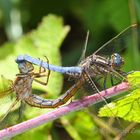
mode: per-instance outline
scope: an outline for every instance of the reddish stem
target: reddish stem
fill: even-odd
[[[110,88],[106,90],[99,93],[93,94],[94,95],[84,97],[83,99],[72,102],[69,104],[56,109],[47,113],[21,123],[8,128],[6,128],[0,131],[0,139],[9,138],[22,133],[26,131],[31,129],[48,122],[56,119],[62,116],[71,112],[77,111],[96,103],[102,100],[102,96],[106,98],[108,98],[116,95],[129,89],[129,84],[126,82],[122,82],[122,83],[116,86]]]

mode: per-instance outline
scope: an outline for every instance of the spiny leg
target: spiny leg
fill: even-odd
[[[115,115],[112,110],[108,105],[108,103],[105,97],[101,95],[99,90],[98,89],[96,85],[92,80],[89,74],[87,74],[89,73],[85,71],[85,73],[90,82],[93,88],[94,86],[95,88],[98,92],[96,93],[100,93],[99,94],[102,99],[106,104],[108,108],[110,111],[111,113],[112,111],[112,113],[115,118]],[[118,121],[120,126],[123,128],[118,118],[116,116],[117,121]]]
[[[121,75],[123,76],[121,77],[125,77],[121,79],[120,78],[112,73],[111,74],[111,85],[113,86],[118,84],[124,80],[125,80],[126,75],[127,77],[127,73],[119,70],[120,71],[116,71]],[[115,82],[114,83],[114,81],[115,81]]]
[[[84,78],[88,83],[91,87],[94,93],[98,92],[98,91],[92,83],[93,82],[89,77],[89,75],[87,75],[86,71],[83,75]],[[92,82],[91,83],[91,81],[92,81]]]
[[[86,72],[85,70],[84,75],[86,78],[86,79],[91,86],[94,92],[95,90],[97,94],[98,93],[102,99],[107,105],[108,103],[105,97],[100,94],[100,92],[95,83],[91,78],[87,71]],[[111,110],[111,109],[110,108],[110,110]]]
[[[40,68],[39,69],[39,73],[34,73],[34,78],[38,78],[45,77],[46,76],[47,78],[46,82],[43,82],[37,79],[35,79],[33,80],[43,85],[47,85],[48,83],[48,82],[50,75],[49,64],[48,67],[48,73],[46,74],[41,74],[47,71],[46,70],[44,67],[43,68],[42,66],[43,61],[41,61]],[[46,58],[48,65],[49,63],[49,61],[47,57],[45,56],[44,57]],[[41,71],[41,69],[42,67],[43,69],[43,71]]]
[[[48,71],[47,76],[46,85],[47,85],[49,80],[50,74],[51,70],[50,72],[49,65],[49,60],[45,55],[44,57],[46,58],[48,65]],[[47,70],[45,69],[44,67],[45,71]]]
[[[18,112],[19,110],[19,115],[18,120],[19,122],[24,118],[22,117],[25,109],[25,103],[22,101],[21,100],[20,106]]]
[[[107,79],[107,75],[105,75],[104,78],[103,87],[104,89],[102,90],[106,90],[106,85]]]
[[[89,74],[87,74],[89,73],[85,71],[85,73],[86,79],[91,86],[94,91],[95,88],[98,94],[99,94],[102,99],[106,104],[107,106],[108,102],[106,100],[106,98],[101,95],[99,90],[94,82],[91,78]],[[109,110],[111,111],[110,107]]]
[[[127,72],[129,73],[119,70],[118,72],[123,76],[125,77],[129,74],[133,73],[134,71]]]
[[[114,86],[114,82],[113,77],[114,77],[111,73],[111,79],[110,77],[111,83],[111,85]]]

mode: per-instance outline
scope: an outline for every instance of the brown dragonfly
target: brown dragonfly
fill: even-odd
[[[34,71],[34,67],[33,64],[27,61],[23,61],[19,63],[18,64],[19,72],[16,76],[16,78],[14,82],[10,80],[8,81],[9,85],[6,90],[0,92],[0,98],[1,98],[14,92],[16,97],[14,101],[4,115],[0,118],[0,122],[2,122],[8,114],[15,106],[18,102],[21,102],[26,103],[31,106],[41,108],[55,108],[64,104],[73,96],[80,87],[84,81],[83,79],[79,80],[79,82],[75,84],[64,94],[56,99],[46,99],[41,97],[37,95],[32,93],[32,85],[33,81],[35,81],[41,84],[46,86],[48,82],[50,74],[50,69],[47,74],[46,71],[46,70],[40,65],[39,70],[36,74]],[[47,77],[46,82],[43,82],[41,81],[37,79],[42,77]],[[43,70],[41,69],[43,68]]]
[[[95,91],[93,92],[98,92],[99,94],[99,89],[96,85],[96,81],[99,81],[100,78],[103,86],[102,89],[105,89],[109,87],[106,87],[107,79],[111,80],[110,81],[111,86],[118,82],[119,81],[120,82],[125,79],[126,73],[122,71],[122,67],[124,64],[124,60],[122,56],[118,53],[117,52],[121,50],[122,51],[126,51],[126,47],[130,46],[133,41],[133,34],[135,38],[139,35],[138,29],[139,29],[137,25],[135,24],[128,27],[121,32],[113,38],[103,45],[96,51],[91,55],[83,59],[78,66],[74,67],[64,67],[52,65],[42,61],[42,66],[47,69],[69,75],[78,81],[77,83],[72,86],[76,89],[74,90],[77,91],[79,87],[79,83],[81,87],[83,83],[88,82],[90,87]],[[27,55],[23,56],[19,55],[16,61],[18,64],[23,61],[27,61],[31,63],[36,65],[40,65],[41,61],[41,60],[32,57]],[[65,102],[62,97],[58,98],[58,99],[51,103],[50,107],[55,107],[54,103],[56,101],[58,102],[58,106],[62,104],[61,102]],[[76,94],[76,92],[74,93],[69,93],[69,89],[63,96],[68,100],[72,95]],[[82,52],[84,52],[82,56],[85,56],[85,51]],[[85,46],[87,46],[87,41],[88,39],[86,39],[86,44]],[[84,50],[86,50],[86,47],[85,48]],[[88,34],[87,37],[88,38]]]
[[[30,105],[31,106],[41,108],[55,108],[60,106],[66,103],[71,97],[75,95],[78,90],[82,87],[85,82],[89,82],[90,86],[94,92],[98,92],[99,94],[99,90],[96,85],[92,78],[98,77],[105,78],[104,83],[105,86],[106,76],[107,78],[110,73],[112,77],[114,74],[115,76],[120,78],[117,78],[123,80],[124,78],[123,74],[125,74],[121,71],[121,67],[124,63],[124,61],[122,58],[118,53],[114,53],[109,57],[105,57],[98,55],[99,50],[103,50],[106,46],[108,50],[110,48],[107,46],[111,46],[115,44],[113,43],[116,42],[118,38],[120,39],[123,34],[134,26],[131,26],[125,30],[105,44],[92,55],[88,57],[80,63],[79,68],[81,69],[81,73],[77,73],[76,71],[72,73],[69,74],[75,78],[76,76],[77,81],[73,86],[66,91],[66,92],[56,99],[45,99],[39,96],[32,93],[32,82],[35,81],[41,84],[46,85],[47,85],[49,78],[51,67],[47,62],[48,74],[43,74],[45,73],[45,69],[44,62],[39,60],[37,63],[39,62],[39,72],[37,73],[34,72],[34,68],[33,64],[36,64],[35,61],[34,61],[27,59],[23,59],[27,57],[25,57],[24,56],[22,60],[15,61],[18,63],[19,70],[19,74],[16,75],[17,77],[15,81],[10,83],[12,83],[10,89],[1,93],[6,94],[7,94],[13,91],[16,93],[16,98],[14,102],[10,107],[6,114],[2,117],[5,118],[10,111],[16,104],[17,102],[21,101],[26,103]],[[45,76],[47,77],[47,81],[45,83],[41,81],[40,82],[37,78],[43,77]],[[103,100],[107,103],[105,99],[103,97]],[[43,68],[43,71],[40,69]],[[68,71],[67,74],[69,73]]]
[[[103,45],[96,51],[91,55],[83,59],[78,66],[72,67],[64,67],[52,65],[42,61],[42,67],[43,67],[52,71],[58,72],[69,75],[76,81],[71,88],[66,91],[66,93],[54,100],[40,99],[40,101],[43,100],[47,102],[43,104],[45,108],[54,108],[64,104],[73,96],[77,93],[77,91],[87,83],[87,84],[89,88],[87,88],[93,92],[91,93],[99,93],[100,95],[100,91],[110,87],[111,86],[119,83],[126,79],[127,72],[126,74],[123,70],[122,67],[127,60],[129,58],[125,59],[124,59],[121,54],[122,53],[127,51],[126,47],[137,49],[136,48],[137,45],[136,42],[138,41],[137,38],[139,35],[139,29],[137,25],[132,25],[125,29],[113,38]],[[40,66],[41,61],[40,60],[27,55],[19,55],[16,61],[19,65],[21,61],[27,61],[33,64]],[[109,103],[108,102],[105,98],[101,96],[101,99],[107,104]],[[109,106],[108,107],[108,108],[115,118],[115,115]],[[121,125],[120,121],[116,118],[118,122],[120,127],[123,128]],[[86,47],[85,48],[82,55],[83,56],[85,56]],[[86,39],[85,47],[86,45],[87,47],[87,40],[89,39]],[[137,58],[137,56],[134,57]]]

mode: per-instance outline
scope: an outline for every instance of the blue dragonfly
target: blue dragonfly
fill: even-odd
[[[58,102],[58,106],[59,106],[67,102],[71,97],[75,95],[79,88],[80,88],[86,83],[87,83],[92,91],[92,93],[99,93],[100,95],[100,90],[103,90],[122,81],[126,79],[125,77],[127,74],[122,69],[123,64],[124,66],[124,59],[118,52],[123,51],[121,52],[126,51],[126,47],[128,47],[132,42],[130,41],[134,41],[131,39],[134,32],[136,37],[137,36],[139,32],[137,32],[139,27],[135,24],[128,27],[121,32],[113,38],[103,45],[96,51],[91,55],[85,58],[82,57],[82,61],[80,62],[78,66],[68,67],[56,66],[48,63],[36,58],[34,58],[28,55],[19,55],[16,60],[16,63],[19,64],[23,61],[26,61],[39,66],[43,65],[41,66],[52,71],[58,72],[60,73],[69,75],[75,79],[76,79],[76,83],[61,97],[55,100],[56,101]],[[86,38],[85,48],[83,52],[82,56],[85,56],[85,52],[87,44],[87,40]],[[101,96],[102,100],[107,104],[107,102],[105,98]],[[49,107],[57,107],[53,105],[56,102],[52,102],[51,106]],[[88,39],[88,34],[87,37]]]
[[[0,114],[0,126],[3,126],[2,123],[5,118],[12,110],[14,108],[16,104],[20,102],[22,105],[22,103],[26,104],[25,103],[33,107],[42,108],[55,108],[60,106],[66,103],[77,91],[83,83],[83,80],[81,79],[62,95],[56,99],[46,99],[39,96],[35,94],[33,94],[32,87],[32,85],[33,81],[37,82],[45,86],[47,85],[49,79],[50,73],[50,69],[46,74],[46,70],[43,67],[41,62],[39,69],[39,71],[38,72],[34,72],[34,68],[33,64],[27,61],[20,61],[20,63],[18,63],[19,72],[20,73],[16,74],[16,78],[15,81],[10,80],[6,79],[2,76],[3,81],[5,81],[3,85],[3,91],[1,88],[0,93],[0,100],[2,100],[4,96],[5,97],[12,95],[14,95],[15,96],[13,100],[14,100],[9,107],[6,112],[3,109],[1,105],[1,112],[2,110],[6,113],[2,114]],[[42,78],[40,77],[46,77],[46,82],[44,82],[38,79],[38,78]]]
[[[20,63],[21,61],[25,61],[24,60],[36,65],[40,66],[41,62],[42,63],[42,67],[43,67],[52,71],[58,72],[64,74],[71,75],[69,76],[73,75],[78,74],[78,75],[82,73],[82,71],[81,67],[75,66],[71,67],[67,67],[57,66],[50,64],[46,62],[44,62],[41,60],[37,58],[34,58],[28,55],[19,55],[16,60],[16,63]]]
[[[126,45],[128,45],[128,41],[126,44],[126,39],[127,41],[129,40],[131,36],[131,32],[135,29],[137,30],[137,25],[133,25],[131,26],[130,26],[124,30],[119,34],[110,40],[102,46],[95,52],[93,54],[82,60],[78,66],[68,67],[56,66],[48,63],[36,58],[34,58],[28,55],[21,55],[17,57],[16,62],[17,63],[19,68],[19,72],[20,73],[15,76],[17,77],[14,82],[11,82],[11,85],[7,90],[0,92],[0,97],[8,94],[12,92],[16,92],[16,99],[2,118],[1,120],[3,120],[11,110],[19,101],[24,102],[34,107],[43,108],[55,108],[60,106],[66,103],[71,97],[75,95],[80,88],[85,84],[85,82],[89,83],[89,84],[91,88],[94,92],[100,93],[99,89],[97,86],[97,81],[103,78],[103,89],[107,88],[106,87],[106,81],[108,76],[110,75],[111,79],[111,85],[115,84],[114,83],[113,79],[117,78],[121,81],[125,79],[126,72],[125,74],[122,70],[122,66],[124,65],[124,60],[119,53],[115,53],[117,52],[117,48],[124,50]],[[50,71],[60,72],[60,73],[69,75],[77,79],[76,81],[66,92],[56,99],[45,99],[32,93],[32,82],[35,81],[41,83],[39,84],[47,85],[49,79],[49,73],[44,75],[45,69],[45,68],[49,70],[50,73]],[[47,82],[43,83],[42,81],[38,81],[37,77],[38,78],[43,77],[41,76],[46,76],[47,80]],[[34,68],[33,64],[39,66],[39,72],[37,73],[34,72]],[[102,98],[105,102],[107,105],[107,101],[106,101],[103,96]],[[43,71],[41,71],[41,68],[43,68]],[[112,55],[109,56],[110,52]],[[87,45],[87,40],[86,43]]]
[[[20,61],[24,61],[24,60],[36,65],[40,66],[41,61],[43,67],[52,71],[58,72],[60,73],[69,75],[75,78],[84,76],[87,81],[94,87],[95,87],[92,78],[99,77],[96,79],[100,79],[104,78],[103,83],[104,88],[106,88],[106,81],[110,74],[111,84],[114,85],[113,79],[121,79],[119,80],[126,79],[123,77],[127,74],[121,70],[123,65],[124,65],[124,60],[120,54],[116,52],[120,51],[125,51],[126,47],[128,47],[132,42],[132,34],[135,34],[137,37],[138,31],[138,25],[134,24],[125,29],[113,38],[103,45],[96,51],[91,55],[82,60],[78,66],[68,67],[57,66],[50,64],[46,63],[48,62],[43,62],[40,59],[34,58],[28,55],[19,55],[16,60],[17,63],[20,63]],[[87,41],[86,39],[86,43],[87,45]],[[86,50],[86,46],[85,48],[84,50]],[[85,51],[84,52],[83,54],[85,54]]]

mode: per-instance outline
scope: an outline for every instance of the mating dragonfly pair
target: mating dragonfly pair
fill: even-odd
[[[14,102],[4,116],[3,115],[1,121],[5,118],[10,111],[17,103],[17,102],[22,101],[32,106],[40,108],[55,108],[64,104],[73,96],[74,96],[80,87],[82,87],[85,82],[87,82],[90,86],[94,92],[96,92],[100,94],[100,92],[97,86],[96,87],[96,82],[100,81],[100,79],[103,79],[103,89],[106,89],[106,81],[109,76],[110,76],[111,85],[114,85],[114,79],[119,79],[117,80],[121,81],[125,79],[125,74],[121,69],[121,68],[124,63],[124,61],[120,54],[113,52],[118,52],[117,48],[119,48],[119,50],[125,50],[126,46],[130,45],[130,41],[132,36],[133,31],[137,31],[137,25],[132,25],[113,38],[102,46],[95,52],[90,56],[89,56],[82,61],[79,65],[80,66],[70,67],[66,67],[56,66],[49,64],[48,59],[45,63],[42,60],[31,57],[27,55],[21,55],[17,57],[16,62],[18,64],[19,72],[20,73],[15,76],[17,77],[15,81],[10,83],[12,84],[11,85],[9,89],[0,93],[0,97],[1,96],[8,94],[13,90],[16,94],[16,98]],[[35,81],[41,84],[46,85],[48,85],[47,84],[49,80],[50,71],[60,72],[61,73],[69,75],[76,79],[76,83],[68,90],[62,95],[56,99],[45,99],[39,96],[32,93],[32,82]],[[32,65],[37,65],[39,66],[39,70],[36,74],[34,71],[34,66]],[[38,78],[43,77],[47,77],[46,82],[39,81]],[[45,69],[49,69],[47,74]],[[108,52],[109,54],[111,53],[113,55],[108,56]],[[102,98],[106,103],[106,101],[102,96]],[[99,53],[103,53],[105,55],[103,55]]]

